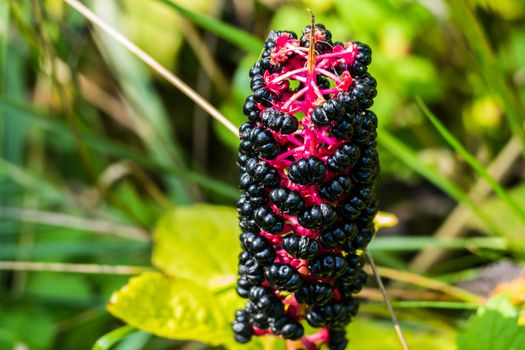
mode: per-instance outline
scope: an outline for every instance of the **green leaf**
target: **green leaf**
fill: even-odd
[[[494,192],[523,223],[525,223],[525,211],[491,175],[488,172],[485,168],[459,141],[439,120],[428,108],[424,103],[419,96],[416,99],[425,116],[429,119],[436,129],[452,148],[465,159],[470,166],[478,173],[478,175],[484,179]]]
[[[159,273],[145,273],[131,279],[127,286],[114,293],[107,307],[113,315],[123,320],[132,326],[162,337],[180,340],[194,340],[213,345],[227,345],[229,349],[235,347],[230,326],[234,311],[240,301],[233,289],[223,293],[215,294],[189,280],[168,277]]]
[[[92,349],[93,350],[107,350],[127,336],[134,332],[136,329],[128,325],[126,325],[109,332],[97,340]]]
[[[236,279],[237,257],[240,250],[238,239],[239,234],[237,214],[235,208],[200,204],[190,206],[176,208],[161,218],[153,235],[154,244],[152,261],[155,266],[168,275],[186,278],[201,284],[212,286],[230,284]]]
[[[486,306],[479,308],[477,314],[471,317],[468,322],[466,330],[460,334],[457,340],[458,350],[525,350],[525,327],[518,326],[519,313],[511,303],[508,297],[504,296],[498,296],[490,299]]]
[[[235,27],[215,19],[189,10],[177,4],[170,0],[159,0],[174,9],[180,14],[195,24],[213,33],[234,45],[246,51],[259,55],[263,47],[262,41],[248,33]]]

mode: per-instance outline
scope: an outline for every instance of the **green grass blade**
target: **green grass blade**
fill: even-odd
[[[73,204],[73,200],[67,191],[59,188],[45,179],[33,174],[26,169],[18,166],[0,157],[0,180],[4,177],[11,179],[15,183],[26,190],[34,193],[38,193],[41,198],[52,203],[68,206]]]
[[[181,145],[172,129],[172,122],[160,96],[153,85],[150,72],[146,69],[133,53],[120,45],[116,45],[113,37],[96,25],[95,31],[100,39],[96,43],[104,59],[114,74],[116,79],[119,83],[126,106],[135,126],[135,131],[141,139],[151,156],[165,166],[173,164],[179,169],[183,170],[187,169]],[[94,11],[108,24],[117,28],[122,26],[122,14],[116,3],[97,0],[94,4]],[[187,183],[182,183],[178,178],[167,178],[168,191],[174,201],[179,204],[189,204],[192,200],[192,192]]]
[[[426,301],[402,301],[392,302],[393,306],[400,308],[434,308],[447,309],[470,310],[476,310],[479,305],[474,303],[457,302],[449,301]]]
[[[482,25],[469,4],[464,0],[448,0],[452,15],[456,18],[456,22],[460,29],[467,39],[472,48],[484,79],[487,85],[487,90],[496,94],[500,99],[504,106],[506,113],[505,113],[512,131],[521,140],[524,153],[525,151],[525,131],[523,127],[525,112],[522,102],[518,97],[514,95],[512,87],[507,82],[507,78],[501,68],[485,34]]]
[[[480,210],[479,206],[466,195],[459,186],[440,174],[435,170],[423,163],[411,149],[383,128],[378,134],[378,141],[383,150],[387,151],[397,158],[414,171],[424,177],[432,183],[457,201],[462,203],[474,212],[494,233],[503,234],[499,226]]]
[[[88,130],[84,130],[82,134],[86,147],[96,150],[102,154],[110,155],[122,159],[130,160],[150,169],[159,171],[199,185],[224,196],[231,199],[237,199],[239,195],[237,189],[227,184],[196,172],[189,170],[180,170],[170,165],[169,166],[155,158],[149,157],[128,147],[106,139],[103,137],[95,134],[91,134]],[[71,141],[74,141],[74,136],[69,128],[61,121],[51,117],[40,111],[37,111],[11,99],[0,96],[0,111],[7,111],[16,112],[16,116],[26,125],[30,123],[34,127],[41,128],[55,136]],[[0,113],[0,121],[5,119]],[[9,114],[4,117],[9,118]]]
[[[112,258],[116,256],[127,256],[139,252],[148,252],[149,244],[145,242],[134,242],[126,241],[124,245],[121,241],[110,242],[94,241],[89,244],[84,244],[87,242],[38,242],[31,245],[25,246],[18,244],[3,244],[0,247],[0,259],[7,260],[13,260],[20,256],[29,256],[33,259],[41,260],[42,259],[55,259],[58,257],[65,258],[83,256],[111,256]]]
[[[415,251],[426,248],[457,249],[482,248],[489,249],[504,250],[508,248],[508,244],[507,240],[499,237],[488,237],[440,239],[435,237],[415,236],[408,237],[378,237],[371,242],[369,249],[375,254],[376,251]]]
[[[211,32],[241,49],[247,52],[259,55],[261,53],[263,46],[263,42],[256,37],[244,31],[220,21],[211,17],[205,16],[187,9],[182,6],[177,4],[170,0],[158,0],[176,10],[181,15],[195,24]]]
[[[125,325],[110,332],[106,334],[97,340],[91,350],[107,350],[120,341],[125,337],[131,334],[137,330],[133,327],[128,325]]]
[[[519,217],[521,221],[525,223],[525,211],[508,193],[488,172],[485,168],[459,141],[439,120],[428,108],[418,95],[416,98],[417,102],[425,115],[431,122],[437,130],[452,148],[464,158],[467,162],[488,184],[496,194],[508,207],[515,215]]]
[[[139,350],[143,348],[148,342],[152,338],[152,334],[141,331],[137,331],[129,335],[123,339],[120,343],[115,346],[114,350]]]

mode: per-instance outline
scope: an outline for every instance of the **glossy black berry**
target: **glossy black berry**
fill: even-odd
[[[310,306],[306,315],[306,319],[311,326],[316,328],[325,326],[335,330],[342,330],[350,321],[352,317],[351,311],[351,306],[336,302],[335,302],[322,306]]]
[[[306,259],[310,259],[317,255],[319,248],[317,241],[313,238],[291,234],[283,238],[282,248],[288,252],[292,256],[296,258]]]
[[[252,95],[251,95],[247,97],[243,106],[243,112],[248,118],[251,122],[256,122],[259,118],[260,111]]]
[[[284,226],[284,221],[277,214],[272,211],[269,207],[264,206],[259,208],[255,211],[254,218],[256,223],[264,230],[270,233],[276,234],[281,232]]]
[[[235,314],[235,319],[232,324],[232,331],[233,329],[235,339],[240,343],[245,343],[249,342],[253,334],[253,330],[250,322],[248,313],[244,310],[238,310]]]
[[[308,265],[311,273],[318,276],[325,277],[329,277],[336,278],[344,274],[348,266],[346,260],[342,256],[336,255],[326,255],[328,256],[319,257],[311,260]]]
[[[332,299],[333,295],[333,291],[332,287],[328,284],[322,283],[316,283],[310,284],[304,283],[301,289],[295,293],[295,297],[297,301],[303,304],[314,305],[323,305],[327,303]]]
[[[376,87],[374,85],[375,80],[371,80],[366,76],[362,77],[356,77],[352,82],[350,90],[350,94],[355,101],[355,109],[360,110],[364,110],[370,108],[373,104],[373,99],[377,93]]]
[[[245,278],[242,277],[237,280],[237,285],[236,290],[238,295],[243,298],[248,298],[250,290],[253,285],[252,283]]]
[[[343,196],[350,191],[352,187],[352,183],[349,177],[345,175],[338,175],[328,182],[323,184],[319,188],[319,193],[322,198],[329,201],[337,201]]]
[[[344,330],[329,330],[329,340],[328,344],[329,350],[345,350],[348,344],[348,341],[346,337],[346,331]]]
[[[363,185],[369,185],[375,183],[378,177],[379,171],[379,165],[377,164],[373,167],[365,167],[358,163],[351,173],[350,177],[353,183]]]
[[[352,195],[339,204],[338,210],[340,215],[346,219],[351,221],[357,219],[361,213],[361,211],[365,208],[366,204],[358,195]]]
[[[346,258],[349,268],[353,268],[357,270],[362,270],[362,269],[365,264],[365,260],[363,257],[363,256],[355,254],[349,254],[344,258]]]
[[[249,122],[242,124],[239,131],[241,140],[239,150],[249,155],[252,152],[256,152],[260,157],[268,159],[274,159],[279,153],[279,145],[269,131],[260,128]]]
[[[341,101],[335,98],[324,102],[319,106],[314,109],[311,115],[312,122],[318,126],[328,126],[331,121],[335,121],[340,120],[344,113],[344,106]]]
[[[264,279],[264,270],[261,264],[254,258],[250,257],[251,258],[239,262],[239,275],[250,283],[255,285],[261,283]]]
[[[240,199],[238,200],[237,205],[237,210],[240,216],[243,217],[251,217],[256,207],[251,204],[249,200],[249,196],[247,195],[242,195]]]
[[[257,259],[260,263],[265,264],[269,264],[273,262],[275,258],[275,250],[268,240],[264,237],[254,233],[249,232],[241,233],[241,238],[242,246]]]
[[[353,63],[350,67],[350,71],[353,76],[359,76],[364,75],[367,71],[367,67],[371,62],[371,50],[369,46],[360,42],[354,42],[357,52],[358,52],[355,59]]]
[[[256,231],[258,228],[258,226],[253,218],[247,217],[239,217],[239,227],[244,231]]]
[[[285,264],[275,263],[265,270],[265,276],[269,283],[274,287],[283,290],[291,292],[295,292],[301,288],[302,284],[302,280],[299,274],[291,265]]]
[[[250,88],[254,91],[258,90],[265,87],[265,84],[263,74],[259,74],[252,77],[250,84]]]
[[[249,70],[249,74],[250,78],[252,78],[257,75],[262,75],[264,72],[262,68],[258,65],[256,64]]]
[[[274,318],[281,316],[284,312],[284,306],[281,300],[273,294],[271,290],[265,287],[260,286],[256,286],[251,288],[249,295],[249,300],[254,304],[255,310],[259,313],[265,314],[267,317]]]
[[[337,148],[337,149],[332,155],[328,157],[326,165],[328,169],[334,172],[341,172],[346,171],[355,165],[359,159],[361,152],[359,148],[355,145],[351,143],[346,143]]]
[[[304,200],[301,196],[299,192],[291,190],[286,187],[280,187],[275,189],[270,192],[270,198],[273,204],[283,213],[296,214],[300,212],[304,209]]]
[[[342,297],[346,300],[351,299],[353,295],[360,292],[367,281],[367,276],[364,271],[360,271],[355,275],[344,274],[337,282],[337,289]]]
[[[276,319],[272,324],[271,329],[274,334],[282,336],[285,339],[296,340],[301,338],[304,334],[304,328],[300,323],[288,316],[283,316]]]
[[[260,312],[253,311],[251,315],[251,321],[254,326],[260,329],[266,329],[270,327],[270,321],[271,319],[267,314]]]
[[[354,115],[350,112],[351,113],[346,113],[343,117],[334,123],[330,130],[333,136],[338,139],[345,140],[353,138],[354,132],[356,128]]]
[[[331,40],[332,36],[330,32],[321,24],[315,24],[314,29],[314,33],[316,40],[315,49],[318,54],[321,54],[330,50],[334,46]],[[302,37],[300,39],[300,45],[309,49],[310,45],[310,36],[312,31],[310,25],[304,28]]]
[[[252,88],[254,101],[260,103],[263,107],[268,107],[272,106],[272,101],[278,97],[271,92],[265,87],[258,87],[261,85],[256,85],[257,89],[253,89]],[[269,64],[269,59],[265,58],[266,59],[261,60],[261,64],[267,60]]]
[[[294,132],[298,129],[299,124],[298,119],[294,117],[287,113],[281,112],[274,108],[268,108],[261,113],[261,121],[264,126],[276,132],[283,134],[290,134]]]
[[[298,215],[297,218],[300,224],[304,227],[311,229],[315,229],[329,227],[337,220],[337,214],[333,206],[329,204],[325,203],[321,203],[307,208]]]
[[[374,234],[375,230],[373,222],[370,222],[366,225],[361,225],[358,229],[358,234],[352,239],[351,243],[351,247],[354,249],[365,249],[366,247],[372,239]]]
[[[332,228],[325,230],[321,231],[318,238],[319,243],[324,247],[330,249],[335,248],[339,248],[344,247],[346,243],[354,237],[357,233],[357,226],[350,222],[346,222],[338,225]]]
[[[288,171],[288,176],[292,182],[302,185],[309,185],[321,183],[324,178],[326,173],[326,166],[318,157],[312,156],[308,158],[303,158],[297,161],[292,163]]]
[[[251,158],[246,161],[245,167],[248,174],[253,177],[253,179],[260,182],[264,187],[268,188],[272,188],[277,187],[280,181],[280,177],[277,171],[266,162],[261,160],[258,160],[254,158]]]

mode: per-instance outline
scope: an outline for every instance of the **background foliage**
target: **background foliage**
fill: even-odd
[[[126,349],[158,349],[235,348],[228,330],[230,314],[240,301],[233,292],[238,244],[234,204],[237,197],[236,139],[180,93],[61,0],[5,0],[0,2],[0,348],[39,349]],[[517,1],[451,0],[447,1],[383,0],[356,1],[206,0],[93,0],[84,2],[100,16],[194,88],[238,126],[244,119],[241,106],[249,90],[247,71],[260,54],[261,42],[271,28],[300,31],[309,20],[305,7],[311,8],[337,39],[366,41],[374,51],[371,69],[380,86],[374,109],[380,119],[379,141],[382,175],[378,190],[382,209],[397,214],[399,225],[381,231],[370,248],[381,268],[411,347],[415,349],[525,349],[524,330],[525,275],[523,267],[525,240],[524,132],[525,72],[525,2]],[[378,289],[372,284],[361,294],[364,301],[359,317],[348,327],[353,349],[400,349]],[[253,347],[277,349],[283,345],[266,339]]]

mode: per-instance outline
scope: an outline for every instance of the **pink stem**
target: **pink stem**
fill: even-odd
[[[305,87],[293,95],[283,106],[284,109],[288,109],[289,106],[295,101],[299,98],[303,96],[308,91],[308,87]]]
[[[311,83],[313,90],[318,98],[324,101],[325,100],[323,95],[320,91],[317,85],[313,82]]]
[[[316,57],[316,61],[321,61],[328,58],[339,58],[344,55],[354,54],[353,53],[353,48],[352,51],[350,51],[334,52],[320,55]],[[350,62],[349,64],[353,63],[354,62]]]
[[[340,81],[340,77],[324,69],[320,68],[316,68],[315,71],[326,76],[335,81],[333,82],[339,83]]]
[[[281,154],[273,160],[276,161],[278,161],[277,162],[285,159],[292,155],[294,155],[298,153],[304,149],[304,147],[296,147],[298,148],[293,148]]]
[[[293,75],[301,73],[306,71],[307,69],[305,66],[304,68],[300,68],[295,70],[290,71],[282,75],[281,75],[270,81],[270,83],[274,84],[284,80],[293,76]]]
[[[327,94],[331,94],[338,93],[340,90],[337,88],[331,88],[327,89],[320,90],[320,91],[323,95]]]
[[[329,145],[335,145],[339,143],[341,143],[342,142],[334,138],[326,136],[321,134],[322,135],[318,135],[318,138],[320,141]]]

